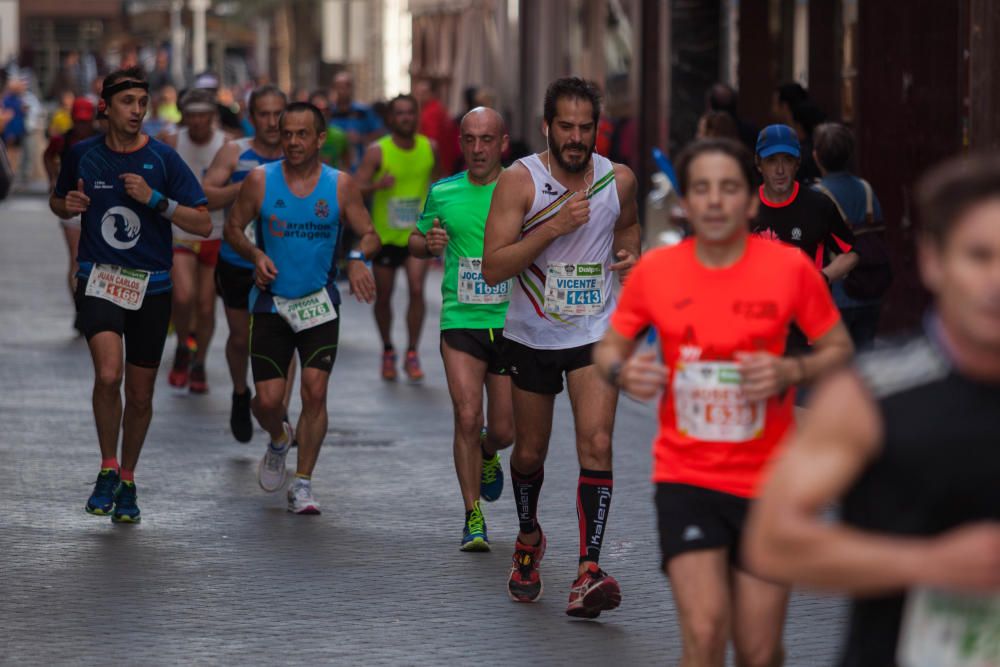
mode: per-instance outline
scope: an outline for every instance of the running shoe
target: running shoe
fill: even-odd
[[[233,393],[232,398],[230,421],[230,425],[232,433],[238,442],[245,443],[249,442],[252,438],[253,434],[253,426],[251,418],[251,405],[252,393],[248,387],[243,394]]]
[[[462,551],[471,552],[488,552],[490,551],[485,520],[479,505],[479,501],[476,501],[472,510],[468,511],[464,525],[462,542],[460,547]]]
[[[383,380],[390,381],[395,381],[397,378],[397,372],[396,368],[397,358],[395,352],[390,350],[383,352],[382,359],[381,376]]]
[[[287,478],[287,471],[285,465],[285,460],[289,450],[293,435],[291,426],[287,422],[282,425],[287,438],[286,444],[282,447],[277,446],[274,442],[269,442],[267,449],[258,466],[258,481],[262,489],[268,492],[276,492],[284,486]]]
[[[195,394],[206,394],[208,390],[206,371],[203,364],[192,364],[190,368],[189,381],[189,392]]]
[[[115,508],[111,518],[114,523],[137,523],[141,521],[140,512],[137,502],[137,490],[134,482],[123,481],[119,484],[116,496]]]
[[[288,506],[287,507],[288,512],[305,515],[316,515],[321,513],[319,505],[312,495],[311,487],[311,483],[307,480],[296,478],[290,487],[287,493]]]
[[[499,453],[495,453],[493,457],[489,459],[484,458],[482,463],[480,493],[481,497],[488,502],[492,502],[500,498],[504,485],[504,476]]]
[[[515,544],[515,551],[513,555],[513,563],[508,582],[508,593],[513,600],[519,602],[535,602],[541,597],[543,590],[543,585],[540,575],[539,567],[545,552],[546,539],[539,527],[540,539],[538,544],[533,546],[527,545],[517,540]]]
[[[191,355],[190,351],[186,345],[179,345],[176,350],[173,366],[168,376],[168,381],[171,387],[182,388],[188,385],[189,378],[189,367]]]
[[[404,363],[404,369],[407,375],[409,383],[419,383],[423,381],[424,377],[424,373],[421,368],[418,356],[416,350],[408,350]]]
[[[574,617],[595,619],[603,611],[615,609],[619,606],[622,598],[620,587],[617,581],[600,569],[596,563],[590,562],[587,570],[576,579],[571,588],[566,614]]]
[[[96,480],[93,491],[85,506],[85,511],[93,515],[104,516],[111,514],[114,504],[116,491],[120,481],[118,470],[102,468]]]

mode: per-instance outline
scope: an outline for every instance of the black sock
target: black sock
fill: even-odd
[[[581,469],[578,487],[578,498],[577,509],[580,531],[583,541],[580,546],[580,562],[587,561],[598,563],[609,511],[613,485],[613,473],[609,471],[598,471]]]
[[[533,532],[538,528],[537,514],[539,494],[544,480],[544,467],[540,467],[535,473],[526,475],[519,472],[511,464],[510,471],[515,503],[518,510],[520,529],[525,534]]]
[[[388,353],[389,352],[393,352],[394,350],[394,346],[390,343],[386,344],[384,344],[384,352]]]

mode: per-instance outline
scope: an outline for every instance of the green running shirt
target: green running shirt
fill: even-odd
[[[496,181],[486,185],[478,185],[470,182],[467,171],[439,181],[431,186],[417,229],[424,234],[432,228],[435,217],[450,236],[444,255],[444,274],[441,285],[442,303],[440,330],[467,328],[472,329],[503,328],[505,320],[511,286],[510,280],[491,288],[482,280],[481,265],[484,242],[484,229]]]
[[[400,149],[393,141],[391,135],[387,135],[378,140],[381,151],[381,165],[374,177],[376,181],[388,172],[396,180],[391,188],[374,191],[372,199],[372,223],[383,245],[407,247],[409,236],[418,219],[424,204],[434,167],[434,156],[430,142],[424,135],[416,134],[414,147],[409,150]]]

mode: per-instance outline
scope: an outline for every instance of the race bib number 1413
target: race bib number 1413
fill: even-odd
[[[548,263],[544,299],[544,309],[547,313],[573,316],[594,315],[601,313],[604,307],[604,287],[605,277],[603,264],[598,263],[588,264],[572,264],[557,262]]]

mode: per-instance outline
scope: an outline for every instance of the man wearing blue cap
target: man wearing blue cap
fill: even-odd
[[[801,188],[796,176],[800,164],[801,150],[796,132],[788,125],[769,125],[759,133],[756,145],[756,166],[764,181],[759,190],[761,205],[751,228],[755,234],[799,247],[813,261],[829,283],[844,277],[858,262],[858,255],[852,251],[854,236],[832,202],[822,194],[809,188]],[[801,353],[809,347],[806,338],[794,328],[788,340],[787,353]]]

